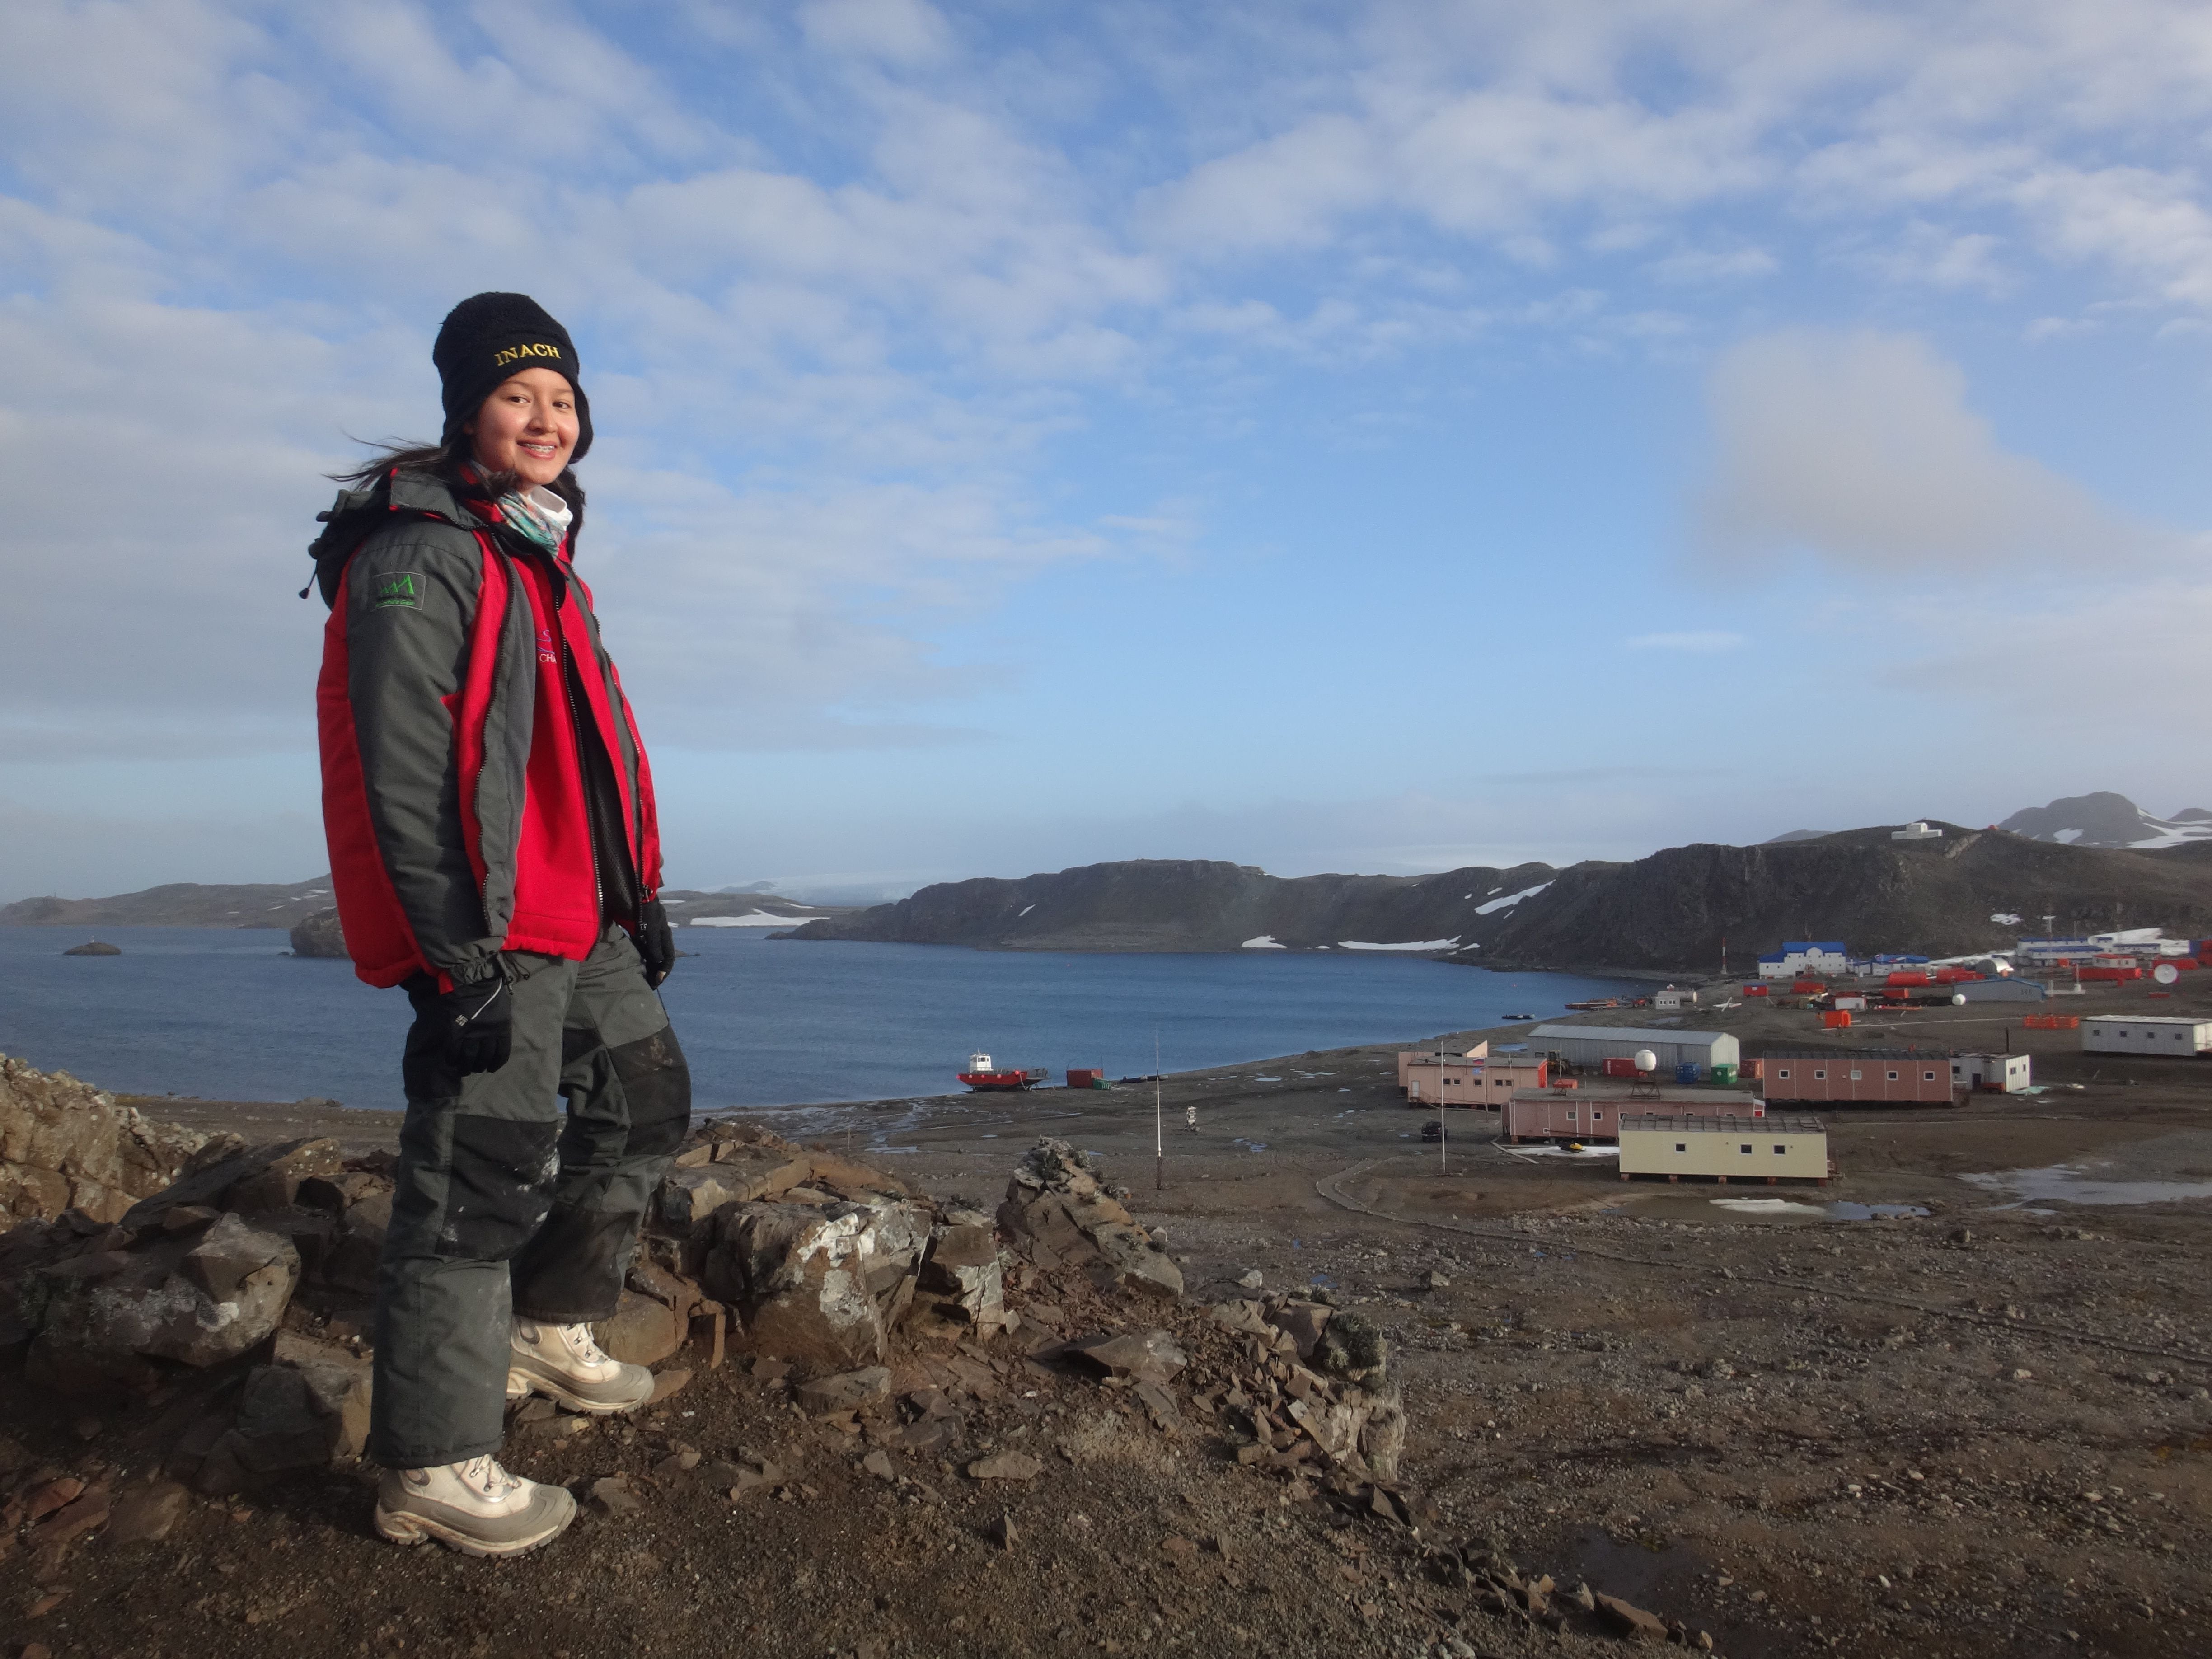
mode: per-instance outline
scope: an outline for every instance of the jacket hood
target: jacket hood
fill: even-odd
[[[368,536],[398,514],[428,516],[471,532],[492,527],[495,521],[477,508],[488,506],[481,495],[467,496],[436,473],[393,468],[365,489],[341,489],[331,507],[317,516],[325,527],[307,550],[315,566],[315,578],[300,592],[301,599],[319,586],[326,608],[333,605],[346,562]]]

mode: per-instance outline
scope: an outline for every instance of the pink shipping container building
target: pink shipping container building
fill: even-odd
[[[1764,1057],[1764,1094],[1769,1102],[1818,1102],[1951,1105],[1954,1097],[1949,1055],[1921,1054],[1901,1048],[1869,1048],[1855,1053],[1769,1054]]]

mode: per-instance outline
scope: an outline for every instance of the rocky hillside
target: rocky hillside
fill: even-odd
[[[1432,942],[1447,950],[1510,914],[1518,895],[1540,887],[1555,874],[1550,866],[1533,863],[1506,870],[1475,866],[1427,877],[1323,875],[1284,879],[1252,866],[1205,860],[1133,860],[1090,866],[1017,879],[980,878],[926,887],[908,898],[847,916],[809,923],[777,938],[954,944],[994,949],[1133,951],[1206,951],[1234,950],[1264,940],[1290,949]]]
[[[1225,951],[1271,942],[1291,949],[1425,943],[1476,963],[1692,972],[1718,969],[1724,939],[1735,969],[1789,938],[1841,938],[1857,949],[1950,955],[2008,946],[2050,913],[2062,932],[2159,925],[2177,934],[2212,935],[2212,862],[2201,842],[2151,850],[2098,849],[1948,825],[1940,841],[1892,842],[1888,825],[1748,848],[1704,844],[1667,849],[1632,863],[1467,868],[1431,877],[1326,876],[1281,879],[1249,866],[1202,861],[1142,860],[1097,865],[1015,880],[981,879],[927,887],[906,900],[775,935],[796,939],[867,939],[1009,949],[1108,951]]]
[[[1893,842],[1886,826],[1750,848],[1703,844],[1668,849],[1628,865],[1586,864],[1571,868],[1486,936],[1472,959],[1510,965],[1571,964],[1691,970],[1717,970],[1724,937],[1732,970],[1786,939],[1841,939],[1855,949],[1948,955],[2008,946],[2024,932],[2040,932],[2046,913],[2063,933],[2155,925],[2189,937],[2212,933],[2212,865],[2185,847],[2170,852],[2094,848],[2032,840],[2001,830],[1973,831],[1947,824],[1942,840]]]

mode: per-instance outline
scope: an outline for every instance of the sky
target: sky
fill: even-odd
[[[2212,551],[2212,9],[2154,0],[1872,4],[1832,0],[1556,0],[1553,4],[804,0],[790,4],[9,0],[0,37],[0,897],[112,893],[167,881],[301,880],[325,871],[311,706],[324,611],[295,598],[332,470],[439,424],[430,339],[455,301],[487,288],[533,294],[575,335],[597,428],[580,559],[655,763],[671,884],[853,895],[1130,857],[1218,857],[1291,874],[1634,857],[1662,846],[1935,817],[1978,824],[2061,795],[2115,788],[2160,815],[2211,802]]]

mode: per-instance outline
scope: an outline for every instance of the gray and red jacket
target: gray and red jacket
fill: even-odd
[[[343,493],[314,550],[330,615],[317,693],[325,828],[340,921],[360,978],[383,988],[428,972],[447,987],[490,975],[503,949],[584,958],[612,920],[631,925],[660,884],[660,855],[650,766],[584,586],[567,562],[501,526],[498,509],[429,474],[397,471],[370,490]]]

